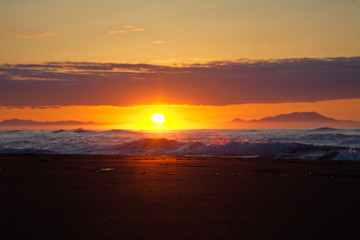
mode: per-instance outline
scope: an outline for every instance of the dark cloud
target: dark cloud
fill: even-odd
[[[179,67],[175,66],[164,66],[145,64],[91,63],[85,62],[51,62],[44,64],[27,64],[11,65],[7,64],[0,67],[0,106],[43,106],[66,105],[113,105],[126,106],[140,104],[185,104],[208,105],[223,105],[249,103],[266,103],[312,101],[354,98],[360,98],[360,57],[353,58],[301,59],[291,59],[255,61],[243,60],[223,62],[212,62],[204,64],[191,64]]]

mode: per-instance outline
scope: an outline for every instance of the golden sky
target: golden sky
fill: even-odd
[[[0,121],[11,118],[29,119],[43,121],[75,120],[112,123],[117,128],[150,128],[149,119],[152,113],[161,111],[167,114],[166,128],[195,128],[218,127],[234,118],[253,119],[298,111],[314,111],[333,118],[360,121],[360,57],[360,14],[360,1],[319,0],[315,1],[261,0],[173,0],[126,0],[64,0],[60,1],[38,0],[0,0]]]
[[[167,64],[181,62],[194,62],[211,61],[215,59],[233,59],[246,58],[255,59],[313,57],[343,57],[358,56],[360,52],[360,2],[356,0],[318,0],[314,1],[264,0],[151,0],[105,0],[101,1],[89,0],[63,0],[59,1],[39,0],[0,0],[0,16],[1,20],[0,31],[0,63],[41,63],[49,61],[71,61],[153,63]]]

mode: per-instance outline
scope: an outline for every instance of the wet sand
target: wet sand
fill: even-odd
[[[293,239],[360,239],[360,162],[287,160],[251,159],[210,157],[158,156],[110,156],[88,155],[13,155],[1,154],[0,159],[0,239],[27,239],[31,237],[46,239]]]

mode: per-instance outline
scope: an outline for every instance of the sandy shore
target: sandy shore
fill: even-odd
[[[10,155],[2,154],[0,158],[0,212],[1,239],[26,239],[33,237],[48,239],[360,239],[360,162],[284,160],[190,157],[174,156],[110,156],[88,155]]]

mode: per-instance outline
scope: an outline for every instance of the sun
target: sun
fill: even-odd
[[[165,116],[161,113],[154,113],[151,118],[151,121],[155,123],[162,124],[165,122]]]

